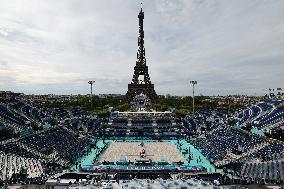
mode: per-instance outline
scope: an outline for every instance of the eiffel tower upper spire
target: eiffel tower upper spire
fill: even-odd
[[[139,20],[139,29],[138,46],[137,59],[137,63],[143,65],[141,64],[146,64],[145,52],[144,41],[144,32],[143,25],[144,13],[142,9],[142,2],[141,4],[141,8],[140,12],[138,16]]]

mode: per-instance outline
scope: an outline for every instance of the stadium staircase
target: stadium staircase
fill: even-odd
[[[130,127],[132,126],[132,119],[128,119],[128,123],[127,126]]]
[[[129,136],[130,134],[130,128],[128,127],[126,131],[126,136]]]
[[[157,127],[157,124],[156,119],[152,119],[152,127]]]
[[[159,133],[157,128],[154,128],[154,132],[155,136],[159,136]]]
[[[111,120],[113,119],[109,120],[108,125],[112,125],[113,124],[113,120]]]

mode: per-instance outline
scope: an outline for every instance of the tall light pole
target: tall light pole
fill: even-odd
[[[197,83],[197,81],[190,81],[190,85],[191,83],[193,87],[193,98],[192,96],[193,100],[193,115],[194,113],[194,87]]]
[[[88,85],[89,83],[91,85],[91,97],[93,92],[92,91],[93,91],[93,87],[92,87],[95,82],[96,81],[88,81]]]

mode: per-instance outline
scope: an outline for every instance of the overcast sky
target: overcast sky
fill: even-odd
[[[284,0],[143,0],[146,57],[151,80],[158,94],[190,95],[192,90],[189,84],[190,79],[199,81],[196,87],[197,94],[209,95],[236,94],[263,95],[269,88],[284,87]],[[94,87],[95,94],[108,93],[116,93],[125,94],[127,90],[127,85],[132,79],[136,58],[138,30],[138,20],[137,16],[140,10],[140,1],[128,0],[0,0],[0,90],[39,94],[86,94],[91,92],[87,80],[96,80]]]

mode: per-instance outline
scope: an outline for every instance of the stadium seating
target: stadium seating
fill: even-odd
[[[12,154],[7,154],[3,152],[0,151],[0,170],[1,168],[0,175],[0,179],[5,180],[10,179],[14,173],[20,173],[21,170],[24,169],[27,171],[28,177],[32,178],[36,177],[40,177],[44,172],[42,165],[42,163],[38,160],[31,158],[26,158]]]
[[[135,179],[131,180],[123,180],[119,183],[113,180],[114,181],[104,181],[97,183],[91,183],[87,186],[79,183],[73,185],[68,188],[73,189],[81,189],[102,188],[107,188],[111,189],[120,188],[131,188],[135,189],[150,188],[165,188],[190,189],[195,189],[199,188],[208,189],[217,189],[221,188],[225,189],[229,189],[232,187],[228,186],[218,187],[219,186],[214,186],[213,183],[208,182],[199,180],[197,179],[169,179],[165,180],[161,179],[152,180],[148,179]]]
[[[32,148],[38,151],[45,151],[52,150],[52,153],[56,153],[57,155],[58,156],[69,161],[72,161],[76,154],[77,154],[90,144],[90,140],[83,138],[78,138],[75,134],[70,132],[67,130],[61,128],[51,129],[50,131],[41,133],[41,134],[28,137],[21,139],[21,143],[28,145]]]
[[[10,124],[17,125],[17,126],[19,130],[23,128],[24,128],[25,125],[27,121],[29,121],[28,119],[20,115],[13,111],[8,110],[7,107],[6,105],[6,107],[0,104],[0,115],[4,121],[5,119],[5,121]]]
[[[261,162],[257,161],[245,163],[242,167],[241,171],[241,175],[244,177],[248,177],[256,179],[266,179],[272,181],[283,180],[284,178],[284,160],[271,160],[273,161],[269,161]]]
[[[135,119],[131,121],[133,127],[134,126],[152,126],[153,122],[152,120],[143,119],[139,119],[135,120]]]
[[[272,159],[276,157],[280,154],[283,154],[284,150],[284,143],[277,143],[273,144],[270,144],[248,155],[241,158],[240,160],[248,160],[253,158],[266,159]]]
[[[33,132],[28,135],[18,135],[14,138],[2,139],[0,146],[0,180],[10,179],[14,173],[19,173],[22,169],[26,169],[30,178],[41,177],[48,172],[43,168],[46,161],[50,164],[54,163],[60,167],[69,168],[76,161],[79,170],[80,159],[92,148],[96,154],[91,158],[91,162],[97,162],[108,147],[108,142],[102,147],[96,147],[94,140],[102,141],[107,140],[151,140],[155,141],[177,139],[181,138],[194,146],[212,162],[218,165],[236,151],[240,152],[230,163],[243,164],[240,170],[239,176],[249,177],[259,179],[267,179],[273,182],[279,179],[283,180],[284,170],[284,162],[283,157],[284,147],[283,143],[263,137],[259,137],[243,131],[244,127],[250,124],[258,129],[269,129],[275,132],[273,125],[279,123],[283,123],[284,115],[284,106],[279,100],[269,100],[249,105],[241,112],[232,112],[200,110],[183,118],[175,119],[168,117],[139,118],[119,117],[102,119],[91,117],[89,113],[78,107],[65,108],[61,107],[47,109],[23,99],[0,99],[0,128],[13,128],[15,133],[28,131],[33,128],[31,123],[39,127],[51,120],[55,122],[49,127],[41,127],[38,132]],[[150,186],[170,188],[193,188],[197,187],[208,188],[215,188],[209,183],[192,180],[153,180],[138,180],[126,181],[119,186]],[[232,128],[228,121],[232,117],[238,119],[241,129]],[[165,147],[171,153],[171,149]],[[187,154],[189,160],[191,154]],[[160,150],[156,150],[157,155]]]
[[[224,126],[215,131],[211,133],[206,134],[205,137],[200,137],[193,140],[192,139],[192,144],[198,148],[206,154],[211,161],[217,160],[221,160],[225,158],[227,153],[237,148],[241,149],[244,152],[263,142],[263,139],[259,138],[259,137],[246,134],[239,132],[228,127]]]
[[[278,122],[284,119],[284,106],[281,106],[274,109],[270,112],[269,113],[254,120],[255,123],[254,124],[257,128],[261,128],[269,126],[271,124],[273,124]]]
[[[194,119],[192,118],[187,117],[187,118],[184,119],[183,124],[185,129],[185,133],[187,133],[187,135],[191,135],[196,133],[196,129],[197,129],[196,127],[197,125]]]
[[[113,119],[112,125],[117,126],[127,126],[128,122],[128,120],[123,118],[117,118]]]

